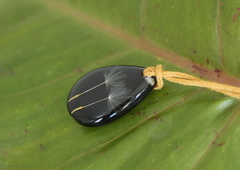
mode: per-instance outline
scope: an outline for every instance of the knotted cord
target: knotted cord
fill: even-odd
[[[149,67],[144,70],[143,73],[144,76],[148,76],[152,77],[152,76],[156,77],[156,80],[157,82],[154,88],[156,90],[160,89],[162,88],[164,84],[163,79],[165,79],[172,82],[190,86],[194,86],[203,87],[219,92],[232,97],[240,99],[240,87],[238,87],[222,84],[210,81],[208,81],[202,80],[198,78],[185,73],[170,71],[165,71],[162,69],[162,65],[158,65],[155,67]]]

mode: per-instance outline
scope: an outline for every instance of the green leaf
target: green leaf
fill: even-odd
[[[240,155],[240,123],[239,100],[203,88],[184,86],[166,81],[164,86],[161,90],[152,92],[145,100],[129,113],[114,122],[104,126],[95,128],[89,128],[81,126],[74,121],[69,114],[66,107],[68,93],[73,85],[81,76],[94,69],[109,65],[135,65],[147,67],[162,64],[165,70],[185,72],[209,80],[232,85],[239,86],[240,50],[240,1],[183,1],[171,0],[167,1],[159,0],[154,1],[140,0],[131,1],[127,0],[116,1],[108,0],[99,1],[95,0],[88,1],[84,0],[73,1],[67,0],[1,0],[0,5],[0,98],[1,108],[0,131],[0,169],[132,169],[159,169],[163,170],[176,169],[199,169],[238,170],[240,167],[238,159]]]

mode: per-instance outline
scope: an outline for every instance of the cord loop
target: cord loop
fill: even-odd
[[[214,82],[202,80],[198,78],[185,73],[169,71],[165,71],[162,69],[162,65],[158,65],[155,67],[149,67],[144,70],[143,73],[144,76],[155,77],[156,77],[156,81],[157,81],[155,86],[154,89],[157,90],[162,88],[164,84],[163,79],[165,79],[172,82],[181,84],[185,85],[194,86],[203,87],[219,92],[232,97],[240,99],[240,87],[230,86],[231,85],[222,84]]]

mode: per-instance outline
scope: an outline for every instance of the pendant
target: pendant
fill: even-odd
[[[84,126],[92,127],[101,126],[109,123],[117,119],[125,114],[134,108],[138,104],[150,93],[153,88],[155,84],[155,77],[144,77],[142,74],[145,68],[141,67],[133,66],[109,66],[94,70],[88,73],[78,80],[73,87],[70,92],[68,98],[67,104],[70,115],[80,124]]]

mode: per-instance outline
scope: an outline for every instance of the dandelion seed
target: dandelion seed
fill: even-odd
[[[105,73],[106,85],[107,90],[108,94],[108,104],[109,108],[115,110],[120,108],[121,104],[131,98],[130,94],[130,90],[126,88],[126,74],[124,74],[122,69],[117,67],[113,67],[108,73]]]

